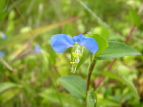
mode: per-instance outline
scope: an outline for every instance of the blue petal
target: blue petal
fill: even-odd
[[[74,37],[74,41],[78,43],[79,45],[84,46],[91,52],[94,53],[96,53],[98,49],[98,44],[97,43],[94,39],[89,37],[85,37],[85,36],[81,34],[79,35]]]
[[[0,57],[3,57],[4,56],[4,52],[2,51],[0,51]]]
[[[2,34],[2,38],[3,40],[6,39],[6,36],[3,32]]]
[[[78,43],[84,40],[85,38],[85,36],[81,34],[77,35],[79,36],[74,36],[74,38],[73,36],[74,42],[78,42]]]
[[[65,51],[68,47],[70,47],[74,46],[74,42],[73,38],[65,34],[56,34],[58,35],[53,35],[51,38],[50,42],[53,48],[56,52],[61,53]]]
[[[35,54],[40,54],[41,50],[41,49],[40,45],[36,44],[35,48],[34,51],[35,49]]]

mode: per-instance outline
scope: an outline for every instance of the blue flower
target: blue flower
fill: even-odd
[[[81,34],[77,36],[71,37],[65,34],[55,34],[57,35],[53,35],[51,38],[51,41],[50,42],[54,50],[59,53],[63,53],[67,48],[77,46],[82,46],[87,48],[90,52],[95,53],[96,53],[98,49],[98,45],[96,41],[92,38],[88,37],[85,37],[85,36]],[[78,43],[78,45],[74,45],[76,44]]]
[[[3,32],[1,36],[4,41],[6,38],[6,36]]]
[[[40,54],[41,52],[41,48],[37,43],[34,50],[35,52],[35,54]]]
[[[3,57],[4,56],[4,52],[2,51],[0,51],[0,57]]]

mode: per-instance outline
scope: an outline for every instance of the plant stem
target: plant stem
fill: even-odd
[[[11,67],[11,65],[2,58],[0,56],[0,60],[4,65],[6,67],[11,71],[16,72],[16,70],[15,69]]]
[[[94,89],[95,87],[95,89],[103,82],[104,78],[105,77],[100,77],[96,84],[95,85]],[[108,66],[106,70],[107,72],[111,69],[113,65],[116,61],[118,59],[114,59]]]
[[[136,27],[134,26],[132,26],[129,33],[126,37],[125,41],[124,42],[125,44],[128,40],[129,42],[129,38],[130,39],[132,34],[134,31]]]
[[[87,93],[89,89],[90,81],[92,72],[96,63],[96,60],[93,60],[90,64],[89,66],[87,79],[86,90],[86,99],[87,97]]]

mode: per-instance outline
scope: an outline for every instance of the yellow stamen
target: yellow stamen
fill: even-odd
[[[78,56],[82,57],[82,54],[78,54]]]
[[[72,52],[72,55],[76,58],[80,56],[81,58],[82,56],[82,54],[79,54]]]
[[[76,64],[76,62],[70,62],[70,64]]]

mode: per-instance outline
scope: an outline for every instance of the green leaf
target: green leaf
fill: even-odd
[[[118,102],[112,99],[102,98],[101,98],[97,96],[97,107],[121,107],[121,105],[119,101]]]
[[[129,14],[131,23],[132,24],[136,26],[139,26],[141,24],[141,20],[140,20],[139,16],[135,10],[130,10]]]
[[[108,41],[103,37],[97,34],[91,34],[93,35],[88,35],[91,37],[95,39],[95,40],[98,44],[98,50],[95,55],[96,57],[100,55],[108,46]]]
[[[17,87],[19,85],[12,83],[0,83],[0,93],[1,93],[6,90],[12,88]]]
[[[39,94],[42,98],[51,103],[55,103],[63,107],[68,107],[66,106],[71,107],[83,107],[82,101],[81,103],[79,100],[79,99],[66,93],[62,93],[57,91],[57,90],[50,88],[47,89],[43,91]]]
[[[84,98],[85,96],[86,87],[86,83],[85,80],[82,79],[82,78],[75,76],[67,76],[63,77],[60,77],[59,80],[63,86],[68,92],[74,96],[78,97],[79,98]]]
[[[119,81],[122,82],[122,83],[127,85],[135,94],[135,95],[139,101],[139,96],[137,90],[133,84],[124,77],[119,75],[120,74],[118,74],[111,72],[102,72],[102,75],[108,77]]]
[[[125,56],[140,55],[141,55],[141,53],[127,45],[123,43],[117,42],[109,42],[109,47],[103,52],[99,55],[100,56],[95,59],[97,60],[101,60],[112,59],[121,57]]]
[[[90,90],[88,91],[87,100],[87,107],[95,107],[96,102],[97,102],[94,96],[93,91],[94,90]]]
[[[13,89],[6,91],[2,93],[0,93],[0,103],[5,103],[10,100],[20,92],[20,89],[18,88],[13,88]]]

